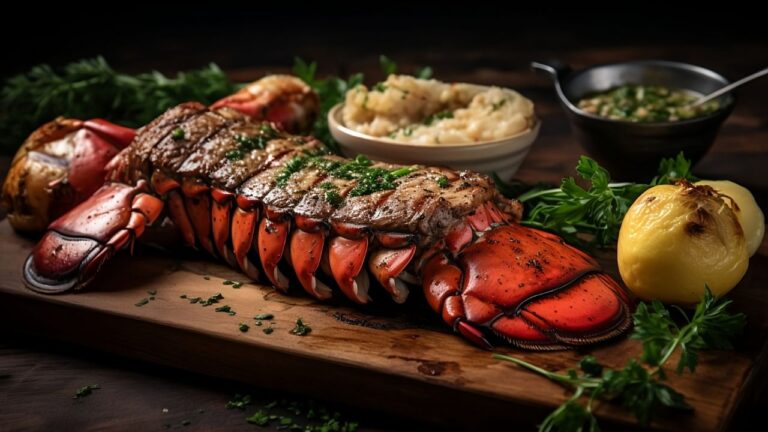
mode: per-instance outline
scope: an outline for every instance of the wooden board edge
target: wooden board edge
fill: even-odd
[[[38,300],[33,297],[15,296],[0,292],[0,320],[11,327],[15,333],[55,340],[70,344],[84,346],[109,353],[274,390],[282,391],[388,414],[392,414],[452,429],[472,430],[497,428],[501,425],[535,425],[545,418],[553,407],[509,400],[447,387],[442,385],[355,367],[340,367],[334,362],[320,362],[307,369],[302,364],[310,359],[292,353],[249,347],[232,340],[217,338],[184,329],[165,326],[84,308],[75,316],[67,306]],[[619,427],[623,430],[641,430],[637,425],[615,422],[609,418],[601,418],[601,425]],[[47,322],[61,322],[61,326],[45,327],[35,317],[44,313]]]

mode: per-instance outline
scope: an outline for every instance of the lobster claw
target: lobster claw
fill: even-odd
[[[298,78],[287,75],[269,75],[244,87],[234,94],[226,97],[214,103],[210,108],[217,109],[227,107],[238,111],[248,116],[255,121],[267,121],[278,124],[282,129],[292,133],[305,132],[309,130],[317,116],[319,111],[319,97],[308,85]]]
[[[85,121],[59,118],[35,130],[17,152],[3,186],[3,203],[7,210],[10,222],[15,229],[21,231],[41,231],[54,219],[87,198],[104,183],[107,163],[121,150],[131,143],[135,135],[134,130],[99,119]]]
[[[163,201],[146,193],[146,183],[142,181],[136,186],[113,183],[105,185],[97,191],[91,197],[51,224],[49,229],[26,260],[23,271],[23,276],[27,286],[36,291],[49,294],[82,288],[91,280],[103,263],[118,251],[132,244],[134,240],[142,235],[144,228],[157,220],[163,209]]]
[[[527,349],[548,350],[595,343],[617,336],[631,325],[631,301],[621,287],[611,278],[601,271],[597,263],[586,254],[566,244],[558,236],[517,225],[503,225],[489,228],[454,256],[448,252],[440,252],[428,259],[422,269],[424,292],[431,307],[443,317],[444,321],[473,343],[487,349],[492,347],[487,336],[493,334],[518,347]]]

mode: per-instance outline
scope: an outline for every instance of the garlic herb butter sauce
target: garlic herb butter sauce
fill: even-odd
[[[578,107],[588,113],[614,120],[651,123],[656,122],[671,122],[689,119],[706,115],[718,110],[721,106],[716,99],[694,108],[688,106],[701,96],[693,91],[674,89],[661,86],[623,85],[604,92],[595,93],[578,101]]]

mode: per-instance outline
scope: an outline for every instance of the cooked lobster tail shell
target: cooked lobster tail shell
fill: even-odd
[[[166,214],[176,226],[184,243],[223,260],[252,278],[271,284],[283,292],[295,285],[321,301],[338,294],[357,304],[371,303],[374,290],[383,290],[396,303],[404,303],[420,284],[429,306],[453,329],[474,344],[489,349],[496,339],[525,349],[558,349],[594,343],[616,336],[629,328],[631,303],[623,289],[604,272],[592,258],[553,235],[518,225],[521,204],[502,198],[486,176],[441,168],[396,166],[358,160],[354,163],[336,156],[317,156],[322,145],[310,137],[295,137],[227,111],[213,112],[196,103],[178,105],[142,129],[132,145],[111,163],[110,181],[89,199],[53,223],[28,260],[23,273],[29,288],[46,293],[82,288],[114,253],[132,245],[145,229]],[[365,182],[377,182],[394,172],[403,173],[378,190],[360,191],[361,178],[328,167],[369,170]],[[329,190],[337,194],[333,204],[327,197]],[[253,145],[244,155],[243,140]]]

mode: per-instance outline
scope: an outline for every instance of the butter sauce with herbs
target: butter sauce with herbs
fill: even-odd
[[[685,90],[673,89],[661,86],[624,85],[604,92],[597,93],[582,99],[578,103],[578,107],[586,112],[610,119],[634,122],[671,122],[689,119],[706,115],[718,110],[720,106],[717,100],[694,107],[689,106],[699,98],[696,94]]]
[[[354,160],[344,162],[326,158],[322,156],[303,155],[295,157],[289,161],[277,175],[276,182],[279,187],[285,186],[291,176],[295,173],[308,168],[315,168],[325,172],[331,177],[347,180],[357,180],[357,184],[347,195],[353,197],[366,195],[385,190],[396,189],[395,180],[405,176],[414,171],[415,167],[402,167],[391,170],[378,167],[372,167],[373,162],[364,156],[359,154]],[[329,182],[324,182],[318,186],[325,190],[325,200],[335,207],[343,205],[343,198],[339,193],[336,186]]]

